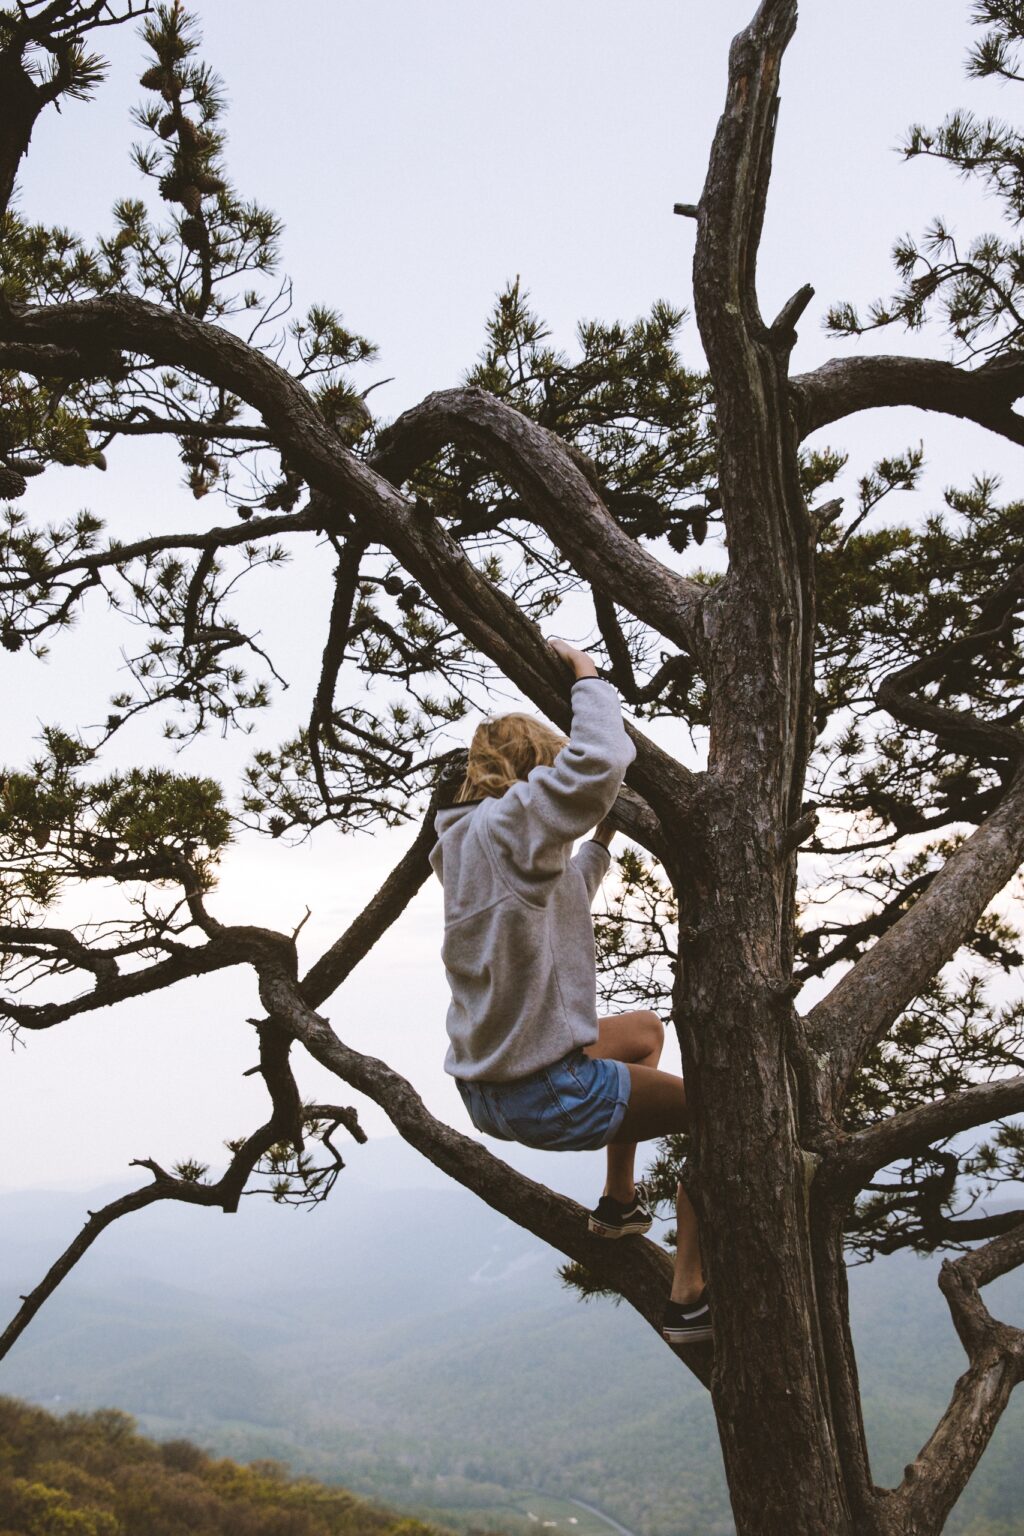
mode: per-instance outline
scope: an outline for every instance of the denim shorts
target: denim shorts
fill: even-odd
[[[614,1138],[623,1120],[630,1093],[631,1081],[627,1064],[616,1060],[590,1058],[579,1048],[541,1071],[505,1083],[455,1079],[464,1103],[475,1128],[490,1136],[548,1150],[583,1150],[604,1147]]]

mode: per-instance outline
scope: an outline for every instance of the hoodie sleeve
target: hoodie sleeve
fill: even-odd
[[[511,785],[501,797],[485,801],[484,830],[503,875],[512,888],[529,899],[544,901],[546,885],[563,873],[574,841],[605,818],[614,803],[636,750],[625,729],[617,689],[601,678],[578,678],[571,691],[573,713],[569,741],[552,764],[535,767],[526,778]]]
[[[583,877],[587,888],[590,901],[593,902],[610,867],[611,861],[611,851],[602,843],[591,839],[584,842],[570,860],[579,870]]]

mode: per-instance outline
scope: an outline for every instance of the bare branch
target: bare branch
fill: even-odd
[[[1002,355],[976,369],[967,369],[942,361],[899,356],[858,357],[834,360],[812,372],[794,377],[790,383],[802,437],[821,427],[865,409],[906,405],[968,419],[1016,443],[1024,443],[1024,419],[1011,408],[1024,393],[1024,354],[1015,352]]]
[[[932,1436],[906,1470],[902,1484],[892,1493],[890,1505],[904,1530],[939,1531],[986,1448],[1014,1387],[1024,1378],[1024,1331],[994,1320],[980,1298],[979,1287],[1024,1262],[1024,1224],[959,1259],[942,1263],[939,1283],[949,1305],[955,1326],[969,1358],[969,1367],[956,1383],[950,1404]]]
[[[777,97],[781,59],[797,24],[796,0],[764,0],[748,27],[734,38],[730,49],[728,97],[715,134],[705,185],[698,206],[698,249],[695,267],[695,296],[704,312],[697,314],[713,372],[726,349],[747,351],[750,333],[765,333],[756,295],[756,264],[767,193],[778,104]],[[718,314],[708,308],[713,297],[718,299]]]
[[[321,738],[326,738],[333,746],[338,743],[332,724],[335,687],[349,637],[354,606],[358,591],[360,566],[366,549],[365,540],[351,536],[344,546],[335,578],[335,587],[322,662],[320,678],[314,698],[308,730],[309,753],[318,789],[326,809],[330,810],[331,796],[326,780],[321,749]]]
[[[435,792],[414,841],[366,905],[345,931],[305,974],[300,983],[302,997],[309,1007],[316,1008],[334,993],[359,962],[394,923],[432,872],[428,860],[429,853],[437,839],[434,824],[438,796]]]
[[[255,425],[222,423],[212,420],[163,419],[150,417],[140,420],[101,417],[87,419],[84,424],[88,430],[105,433],[111,436],[138,436],[171,435],[184,437],[199,436],[212,441],[232,441],[249,442],[264,445],[269,439],[266,429]]]

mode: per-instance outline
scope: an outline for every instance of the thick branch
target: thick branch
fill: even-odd
[[[851,1078],[874,1043],[884,1035],[905,1008],[972,933],[980,917],[1024,861],[1024,771],[1018,770],[1000,806],[950,857],[915,903],[838,982],[806,1018],[811,1045],[830,1056],[830,1074],[837,1099],[843,1096]]]
[[[828,424],[862,410],[893,406],[909,405],[970,420],[1017,443],[1024,443],[1024,420],[1012,410],[1013,403],[1024,394],[1024,352],[1007,354],[973,370],[940,361],[899,356],[880,356],[837,359],[812,372],[794,377],[789,383],[802,438]]]
[[[889,1117],[843,1140],[819,1173],[819,1178],[827,1177],[841,1184],[860,1187],[878,1170],[897,1160],[922,1151],[937,1141],[1004,1116],[1024,1112],[1024,1074],[1007,1079],[978,1084],[960,1092]]]
[[[756,295],[756,263],[766,200],[777,111],[777,96],[781,58],[797,24],[796,0],[764,0],[749,26],[735,37],[730,48],[728,92],[725,109],[716,130],[707,176],[698,208],[698,250],[695,265],[695,289],[701,333],[713,370],[738,349],[745,351],[750,333],[766,334]]]

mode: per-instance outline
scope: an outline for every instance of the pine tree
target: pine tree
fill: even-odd
[[[662,1247],[591,1239],[578,1207],[522,1178],[478,1144],[438,1122],[396,1070],[349,1047],[321,1011],[426,880],[439,789],[465,762],[450,733],[504,676],[562,729],[570,720],[567,676],[539,629],[570,594],[590,599],[602,671],[623,696],[637,753],[613,816],[627,837],[615,904],[597,923],[605,1001],[656,1006],[676,1023],[687,1080],[692,1132],[660,1147],[653,1177],[666,1198],[681,1165],[700,1213],[716,1311],[715,1357],[691,1349],[687,1362],[712,1390],[737,1526],[742,1535],[939,1532],[1024,1371],[1024,1332],[990,1316],[981,1288],[1024,1261],[1024,1211],[970,1209],[979,1196],[1024,1174],[1024,1004],[993,1001],[992,978],[1018,968],[1020,934],[996,902],[1024,861],[1021,609],[1024,602],[1024,509],[987,478],[968,479],[923,521],[872,521],[886,497],[919,484],[921,449],[862,466],[853,507],[830,495],[847,459],[806,439],[863,409],[907,404],[960,417],[1021,443],[1024,140],[1012,126],[954,111],[939,129],[910,128],[904,154],[936,156],[996,194],[1002,227],[962,245],[945,219],[894,246],[897,292],[867,308],[836,300],[827,319],[838,340],[888,326],[946,333],[956,360],[842,354],[811,374],[791,375],[795,328],[814,296],[802,287],[769,324],[759,310],[754,266],[769,186],[780,69],[796,24],[796,0],[765,0],[730,51],[728,94],[699,203],[676,208],[695,223],[694,312],[707,367],[685,368],[677,344],[688,314],[661,302],[635,323],[582,322],[571,353],[556,347],[518,279],[499,295],[480,358],[463,380],[387,424],[372,417],[362,370],[375,353],[330,304],[315,304],[272,339],[282,228],[273,214],[235,192],[227,174],[223,84],[201,59],[198,21],[177,2],[139,7],[147,56],[133,157],[155,195],[115,203],[110,234],[88,241],[20,218],[11,201],[35,120],[51,103],[97,90],[105,69],[85,39],[136,8],[42,0],[0,12],[0,496],[0,638],[7,651],[43,655],[98,588],[144,637],[100,727],[47,728],[36,762],[5,771],[0,809],[0,1010],[11,1032],[37,1030],[231,966],[256,974],[264,1015],[253,1023],[270,1107],[265,1124],[231,1141],[220,1177],[191,1155],[96,1213],[27,1298],[0,1342],[4,1352],[109,1223],[163,1198],[233,1210],[248,1187],[282,1202],[325,1200],[344,1166],[333,1137],[364,1135],[349,1108],[302,1102],[291,1064],[296,1045],[384,1108],[401,1135],[455,1179],[561,1252],[573,1285],[623,1297],[657,1328],[671,1268]],[[942,1421],[894,1490],[872,1485],[847,1310],[845,1252],[869,1259],[904,1247],[949,1253],[939,1280],[969,1361]],[[209,729],[244,729],[278,697],[274,660],[236,614],[239,583],[316,543],[336,562],[318,681],[303,730],[254,753],[240,790],[152,765],[105,774],[104,747],[150,713],[180,745]],[[240,830],[284,840],[408,825],[408,850],[359,918],[300,976],[294,936],[216,918],[216,870]],[[193,498],[220,497],[236,518],[118,543],[91,513],[49,524],[31,516],[30,483],[54,464],[103,468],[127,436],[172,436]],[[969,74],[1019,79],[1024,17],[1020,5],[983,0]],[[62,896],[93,881],[147,893],[112,922],[68,930],[51,917]],[[643,730],[656,719],[680,720],[708,741],[703,767],[691,770]]]

